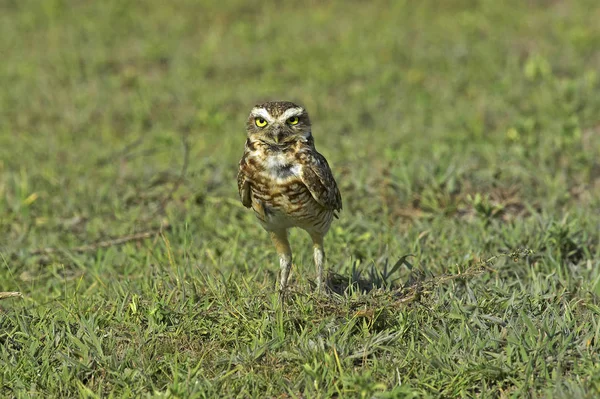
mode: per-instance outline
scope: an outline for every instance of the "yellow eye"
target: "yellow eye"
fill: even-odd
[[[290,117],[287,122],[291,125],[295,125],[299,123],[299,118],[296,116],[292,116],[294,117]]]
[[[255,118],[255,124],[259,127],[265,127],[267,125],[267,121],[263,118],[257,117],[259,118]]]

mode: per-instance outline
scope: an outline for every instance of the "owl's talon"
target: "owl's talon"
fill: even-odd
[[[280,289],[279,292],[278,297],[279,295],[279,301],[282,305],[283,304],[285,300],[285,296],[286,294],[285,290]]]

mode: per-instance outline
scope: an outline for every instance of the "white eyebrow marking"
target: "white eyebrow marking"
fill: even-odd
[[[261,117],[270,123],[272,123],[273,119],[269,113],[266,109],[256,107],[252,109],[251,114],[252,115],[256,117]]]
[[[304,109],[300,107],[296,107],[298,108],[291,108],[285,111],[278,119],[280,120],[284,120],[284,121],[290,118],[291,117],[301,115],[304,111]]]

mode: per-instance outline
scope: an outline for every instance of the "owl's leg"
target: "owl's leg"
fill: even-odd
[[[313,243],[313,253],[316,270],[317,277],[316,278],[317,292],[325,292],[325,284],[323,278],[323,273],[325,257],[324,249],[323,244],[323,235],[318,233],[310,233]]]
[[[292,265],[292,254],[290,244],[289,245],[287,230],[283,229],[284,230],[271,231],[270,235],[280,259],[280,290],[282,295],[286,287]]]

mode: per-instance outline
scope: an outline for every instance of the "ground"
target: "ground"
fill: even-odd
[[[317,1],[301,3],[273,1],[118,1],[4,0],[0,6],[0,289],[23,295],[0,300],[0,396],[11,397],[379,397],[592,397],[600,395],[600,23],[597,1]],[[327,157],[343,195],[344,209],[325,240],[331,296],[314,296],[310,238],[298,230],[291,235],[295,256],[290,295],[280,305],[276,289],[278,259],[267,235],[237,197],[236,174],[245,139],[244,122],[252,105],[267,100],[290,100],[303,104],[311,114],[316,147]]]

